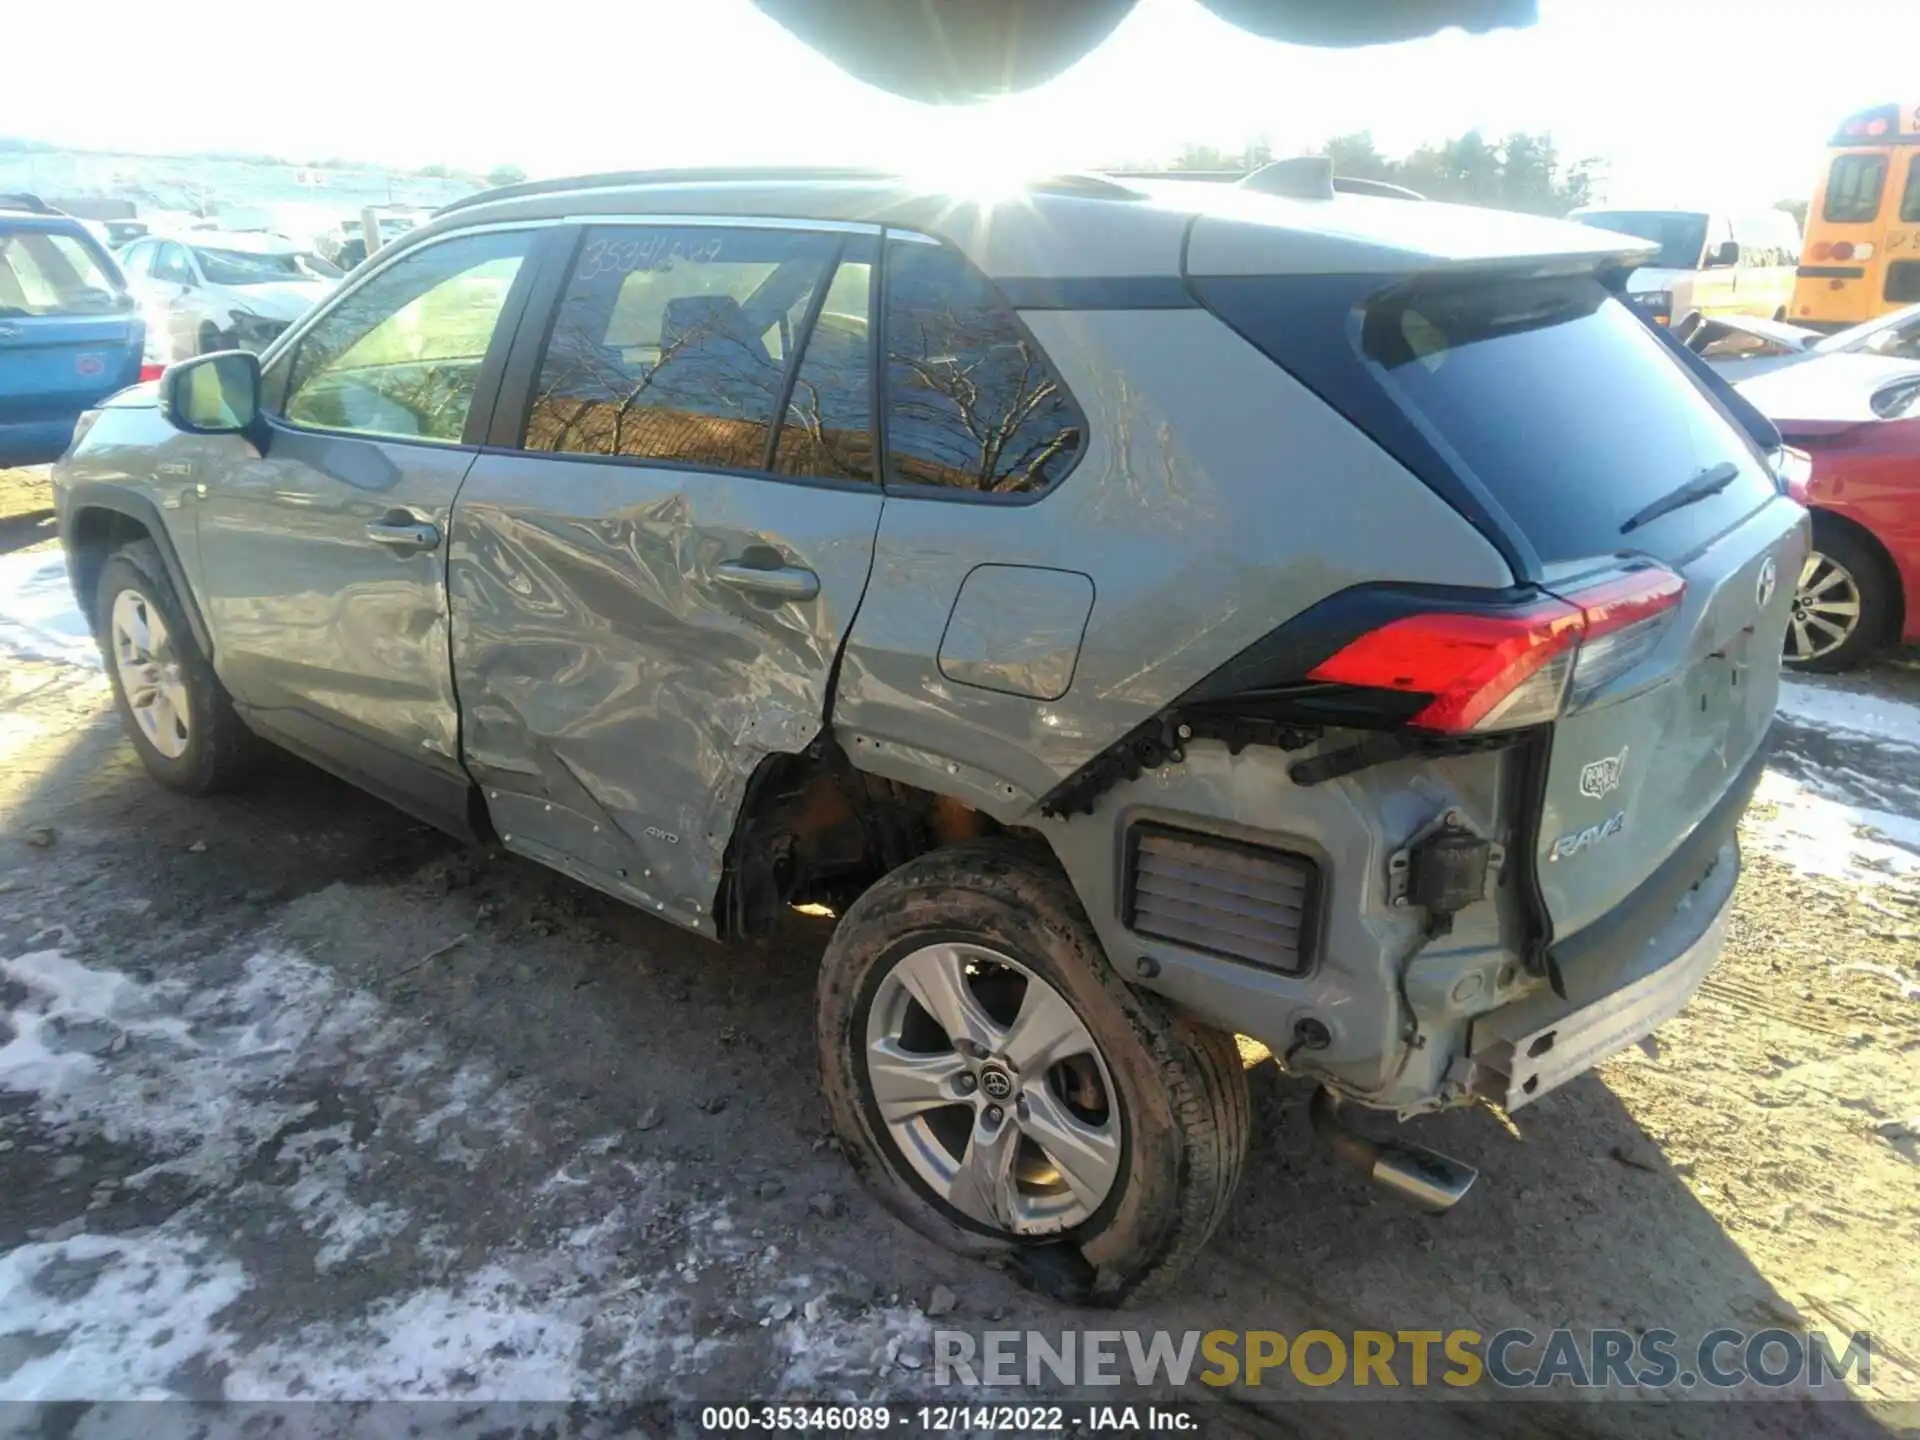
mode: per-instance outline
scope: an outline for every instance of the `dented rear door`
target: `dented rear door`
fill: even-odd
[[[471,469],[456,506],[448,573],[463,755],[506,846],[709,934],[725,853],[748,778],[768,753],[801,751],[821,730],[833,666],[865,589],[883,498],[872,473],[869,313],[873,239],[860,227],[626,223],[583,229],[549,307],[523,324],[488,448]]]

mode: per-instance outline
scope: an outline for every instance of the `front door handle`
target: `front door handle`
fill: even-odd
[[[438,548],[441,534],[435,526],[427,522],[387,520],[369,523],[365,530],[366,538],[374,543],[401,551],[418,551]]]
[[[819,576],[813,571],[804,567],[784,565],[762,568],[738,559],[720,563],[716,570],[717,581],[731,588],[786,601],[812,601],[820,592]]]

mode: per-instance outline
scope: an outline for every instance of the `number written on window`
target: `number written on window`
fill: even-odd
[[[549,337],[526,426],[524,445],[530,450],[674,462],[726,469],[762,469],[787,366],[813,300],[838,251],[837,237],[806,232],[686,227],[608,227],[587,232]]]
[[[284,415],[295,424],[376,436],[458,443],[463,436],[480,369],[511,288],[533,238],[525,231],[466,236],[430,245],[390,266],[342,298],[301,338],[290,369]]]
[[[894,481],[1000,495],[1033,494],[1047,489],[1072,467],[1082,447],[1085,421],[1036,344],[989,285],[956,254],[936,246],[898,243],[889,247],[886,332],[887,446]]]

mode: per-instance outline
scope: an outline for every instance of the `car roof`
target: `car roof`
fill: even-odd
[[[1251,191],[1240,185],[1059,175],[1005,188],[996,197],[874,170],[641,172],[522,183],[459,200],[393,246],[410,248],[452,231],[483,225],[607,217],[764,218],[816,223],[880,224],[914,230],[953,242],[990,276],[1051,278],[1169,276],[1191,273],[1318,273],[1416,270],[1464,261],[1546,256],[1592,261],[1645,254],[1649,242],[1559,221],[1480,208],[1331,192],[1313,199]]]

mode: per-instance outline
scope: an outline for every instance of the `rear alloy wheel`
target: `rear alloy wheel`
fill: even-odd
[[[1840,671],[1864,662],[1878,649],[1886,632],[1889,598],[1883,566],[1869,548],[1851,533],[1828,524],[1817,526],[1813,546],[1797,579],[1785,640],[1784,659],[1789,666],[1815,672]]]
[[[1110,1073],[1090,1033],[1057,990],[1011,957],[987,947],[945,941],[907,953],[884,977],[868,1013],[865,1062],[868,1085],[894,1144],[933,1194],[978,1224],[1017,1235],[1057,1233],[1090,1220],[1109,1196],[1119,1169],[1123,1144]]]
[[[1114,972],[1067,880],[1046,856],[1003,843],[980,843],[925,854],[883,878],[844,914],[822,962],[817,1012],[823,1085],[843,1153],[889,1209],[920,1232],[961,1253],[1008,1267],[1025,1283],[1067,1302],[1117,1306],[1147,1293],[1181,1273],[1217,1226],[1236,1187],[1251,1125],[1245,1075],[1233,1038],[1171,1013],[1155,996],[1135,990]]]

